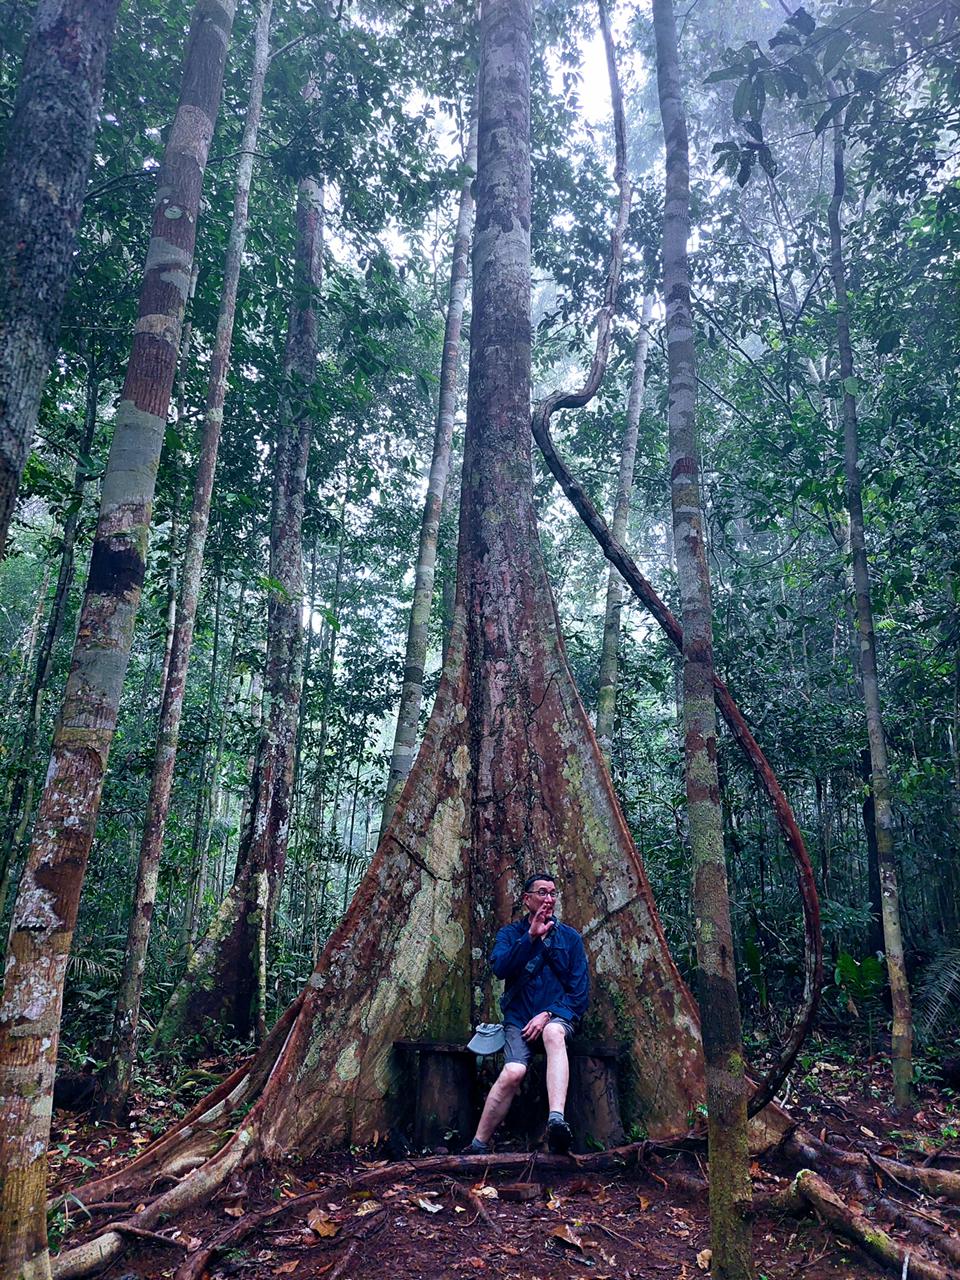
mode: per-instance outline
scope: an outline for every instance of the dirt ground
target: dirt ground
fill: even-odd
[[[642,1168],[585,1171],[571,1158],[568,1171],[539,1170],[536,1156],[522,1172],[482,1168],[454,1178],[448,1173],[415,1173],[408,1163],[388,1161],[377,1151],[353,1151],[278,1170],[263,1170],[230,1185],[198,1214],[159,1229],[169,1244],[136,1242],[103,1276],[108,1280],[151,1280],[173,1276],[186,1256],[205,1248],[226,1229],[271,1206],[278,1211],[248,1236],[210,1261],[209,1280],[258,1280],[279,1276],[302,1280],[440,1280],[476,1276],[500,1280],[556,1280],[586,1276],[598,1280],[692,1280],[710,1274],[709,1235],[702,1156],[652,1159]],[[811,1133],[833,1144],[916,1161],[935,1158],[944,1167],[960,1167],[960,1113],[947,1092],[924,1088],[914,1116],[894,1118],[886,1104],[889,1075],[885,1058],[849,1061],[827,1056],[814,1045],[786,1103]],[[759,1216],[753,1228],[758,1280],[866,1280],[881,1273],[871,1262],[811,1217]],[[163,1100],[140,1097],[129,1128],[98,1126],[58,1111],[50,1157],[55,1191],[117,1166],[152,1139],[167,1119]],[[960,1209],[910,1193],[911,1207],[960,1225]],[[785,1186],[785,1170],[756,1162],[751,1169],[758,1192]],[[68,1203],[67,1236],[77,1241],[92,1225],[76,1203]],[[350,1188],[357,1177],[377,1180],[365,1189]],[[102,1228],[109,1215],[98,1214],[94,1224]]]

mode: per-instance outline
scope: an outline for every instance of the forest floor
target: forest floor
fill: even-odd
[[[452,1280],[477,1276],[500,1280],[626,1280],[694,1280],[709,1273],[709,1237],[706,1196],[699,1184],[703,1169],[696,1155],[679,1156],[680,1164],[654,1158],[644,1167],[590,1173],[570,1162],[570,1173],[538,1173],[535,1162],[526,1180],[539,1189],[530,1200],[507,1199],[519,1175],[480,1170],[476,1175],[414,1174],[409,1163],[397,1163],[395,1178],[377,1152],[355,1152],[318,1158],[280,1171],[264,1170],[226,1189],[200,1212],[160,1229],[170,1245],[131,1243],[131,1249],[103,1274],[105,1280],[171,1278],[185,1258],[249,1215],[314,1192],[314,1202],[279,1213],[208,1265],[209,1280],[259,1280],[280,1276],[301,1280]],[[836,1145],[914,1161],[937,1155],[941,1165],[960,1167],[960,1100],[929,1085],[922,1089],[914,1115],[895,1118],[888,1107],[889,1063],[883,1055],[867,1059],[814,1043],[804,1055],[805,1070],[796,1067],[788,1108],[815,1136]],[[754,1250],[759,1280],[866,1280],[881,1272],[852,1246],[847,1246],[815,1219],[770,1214],[754,1220]],[[128,1127],[94,1125],[66,1112],[56,1112],[50,1161],[54,1192],[115,1168],[148,1143],[173,1117],[164,1098],[139,1095]],[[763,1161],[752,1166],[755,1190],[770,1192],[786,1186],[785,1170]],[[960,1210],[911,1193],[912,1206],[960,1225]],[[76,1205],[69,1206],[71,1244],[91,1229]],[[370,1190],[351,1190],[349,1180],[371,1174],[379,1180]]]

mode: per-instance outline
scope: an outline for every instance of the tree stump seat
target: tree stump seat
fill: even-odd
[[[482,1086],[476,1055],[462,1042],[422,1039],[398,1039],[393,1044],[400,1057],[402,1077],[407,1087],[414,1084],[412,1127],[414,1143],[419,1147],[431,1147],[450,1141],[466,1142],[474,1131],[488,1083]],[[566,1115],[573,1131],[576,1148],[583,1150],[590,1141],[606,1147],[618,1145],[625,1139],[619,1104],[618,1070],[628,1046],[615,1043],[573,1039],[568,1046],[571,1079]],[[540,1044],[536,1045],[522,1096],[512,1111],[534,1122],[536,1127],[520,1131],[529,1143],[539,1140],[547,1112],[544,1079],[545,1054]]]

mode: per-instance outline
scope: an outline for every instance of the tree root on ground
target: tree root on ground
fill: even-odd
[[[800,1129],[790,1134],[780,1150],[786,1160],[800,1167],[785,1190],[754,1197],[754,1212],[814,1213],[833,1233],[854,1244],[880,1266],[918,1280],[960,1280],[960,1242],[942,1217],[917,1204],[905,1204],[885,1194],[875,1206],[884,1220],[910,1232],[909,1241],[896,1239],[876,1224],[858,1203],[848,1203],[812,1164],[875,1196],[881,1180],[890,1180],[918,1197],[936,1195],[960,1200],[960,1176],[947,1171],[908,1165],[861,1152],[835,1148]],[[185,1257],[176,1274],[176,1280],[199,1280],[220,1253],[235,1246],[281,1215],[306,1211],[335,1193],[365,1191],[388,1182],[446,1177],[452,1192],[468,1200],[488,1229],[499,1229],[479,1197],[451,1182],[457,1174],[482,1178],[491,1172],[527,1176],[532,1162],[528,1152],[474,1156],[442,1155],[391,1162],[330,1183],[317,1190],[248,1214],[218,1232],[207,1246]],[[261,1156],[255,1130],[246,1122],[215,1156],[125,1221],[108,1224],[97,1237],[67,1251],[52,1261],[55,1280],[88,1275],[117,1257],[131,1237],[172,1245],[181,1243],[152,1231],[159,1222],[211,1198],[224,1187],[232,1172]],[[567,1156],[535,1155],[538,1172],[565,1173],[644,1169],[665,1187],[705,1197],[708,1184],[697,1174],[660,1165],[660,1174],[648,1164],[651,1157],[666,1157],[703,1148],[702,1134],[687,1134],[672,1142],[640,1142],[603,1152]],[[381,1213],[357,1229],[331,1275],[344,1274],[361,1243],[386,1220]],[[933,1258],[933,1250],[947,1260],[946,1266]],[[246,1119],[252,1121],[259,1102]]]

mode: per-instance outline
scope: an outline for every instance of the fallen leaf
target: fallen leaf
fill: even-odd
[[[860,1128],[860,1132],[866,1136],[870,1138],[874,1139],[878,1136],[874,1132],[867,1127],[861,1124]]]
[[[357,1209],[356,1216],[366,1216],[379,1210],[381,1206],[376,1200],[365,1200]]]
[[[583,1252],[582,1240],[573,1230],[568,1224],[562,1224],[551,1232],[552,1236],[559,1240],[562,1244],[575,1249],[580,1252]]]
[[[553,1192],[549,1192],[547,1199],[547,1208],[553,1210],[559,1210],[561,1207],[561,1201],[557,1199]]]
[[[464,1207],[459,1205],[454,1207],[454,1213],[465,1213],[466,1211]]]
[[[291,1274],[299,1265],[299,1259],[280,1264],[276,1269],[276,1274]]]
[[[645,1211],[650,1207],[650,1203],[649,1199],[641,1195],[639,1195],[637,1200],[638,1206],[641,1212]]]
[[[188,1253],[194,1253],[200,1248],[203,1242],[201,1238],[197,1237],[188,1237],[186,1241],[186,1249]]]
[[[369,1170],[374,1170],[386,1167],[389,1161],[385,1159],[370,1162],[364,1161],[360,1162],[362,1168]]]
[[[477,1188],[475,1193],[479,1196],[491,1199],[498,1199],[498,1193],[497,1188],[488,1184]]]
[[[441,1212],[443,1207],[441,1204],[426,1199],[422,1197],[418,1197],[416,1201],[417,1206],[429,1213],[433,1214]]]
[[[486,1263],[480,1257],[469,1257],[464,1259],[462,1265],[465,1267],[469,1266],[478,1269],[485,1269]]]
[[[703,1271],[707,1271],[710,1269],[712,1260],[712,1252],[708,1247],[697,1253],[696,1260],[698,1268]]]
[[[327,1212],[315,1206],[307,1216],[307,1225],[318,1237],[330,1238],[336,1235],[339,1229],[339,1224],[332,1220]]]
[[[233,1218],[240,1218],[244,1216],[245,1211],[243,1207],[238,1205],[224,1207],[224,1214]]]
[[[513,1246],[505,1244],[500,1246],[500,1252],[505,1253],[510,1256],[520,1256],[521,1251]]]

